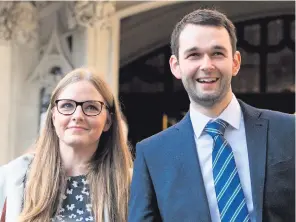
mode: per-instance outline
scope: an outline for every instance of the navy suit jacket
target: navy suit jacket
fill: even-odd
[[[193,129],[189,112],[181,121],[173,126],[137,144],[129,207],[129,222],[163,221],[168,222],[211,222],[210,213],[195,142]],[[239,101],[244,116],[251,181],[254,212],[251,217],[256,218],[256,222],[289,222],[295,220],[295,116],[274,111],[257,109]]]

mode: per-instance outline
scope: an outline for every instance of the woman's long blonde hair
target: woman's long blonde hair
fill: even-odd
[[[92,83],[103,97],[111,111],[112,124],[110,128],[107,132],[103,132],[100,138],[98,148],[89,163],[89,172],[87,175],[90,187],[91,200],[95,221],[99,222],[103,221],[104,208],[108,210],[109,219],[113,222],[123,222],[127,221],[127,214],[130,180],[130,171],[132,167],[132,158],[122,131],[121,111],[118,103],[112,94],[106,83],[100,78],[98,74],[89,69],[80,68],[73,71],[66,75],[59,83],[52,94],[50,104],[48,108],[46,121],[43,129],[35,144],[35,157],[31,165],[28,177],[26,184],[23,209],[19,219],[20,222],[48,222],[51,218],[57,214],[61,204],[61,197],[64,191],[65,187],[66,176],[62,166],[62,162],[59,147],[59,139],[56,133],[52,120],[52,115],[51,110],[55,105],[55,101],[64,88],[70,84],[77,81],[86,80]]]

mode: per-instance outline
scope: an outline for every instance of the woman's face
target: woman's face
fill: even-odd
[[[89,116],[85,114],[96,114],[100,109],[100,102],[91,102],[80,105],[75,105],[75,102],[98,101],[106,103],[104,99],[94,86],[93,84],[86,80],[82,80],[68,85],[62,91],[56,100],[61,100],[52,110],[52,118],[55,129],[60,141],[60,146],[64,145],[72,147],[85,148],[91,147],[96,149],[102,132],[107,131],[110,127],[111,123],[109,114],[106,106],[102,106],[101,111],[98,115],[93,116]],[[65,101],[67,100],[73,100],[71,101]],[[76,106],[76,110],[74,111],[75,107]]]

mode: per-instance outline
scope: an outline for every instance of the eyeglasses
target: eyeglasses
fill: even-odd
[[[96,116],[100,114],[104,105],[109,111],[109,107],[104,104],[104,102],[91,100],[90,101],[78,102],[73,100],[67,99],[59,99],[61,100],[56,100],[55,102],[58,112],[64,115],[72,115],[76,110],[77,106],[81,106],[83,113],[88,116]]]

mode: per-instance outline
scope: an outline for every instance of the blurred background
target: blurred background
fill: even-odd
[[[242,65],[238,76],[233,79],[232,86],[237,97],[254,106],[289,113],[295,113],[295,1],[230,1],[226,2],[168,1],[54,1],[0,1],[0,61],[1,73],[0,90],[1,96],[0,123],[0,165],[24,153],[35,140],[43,123],[51,92],[63,75],[74,68],[85,66],[92,66],[99,70],[101,76],[106,80],[121,103],[123,112],[127,120],[129,131],[129,139],[133,147],[139,141],[172,125],[182,118],[189,108],[189,100],[181,82],[176,80],[170,72],[168,60],[171,54],[169,46],[170,36],[175,24],[186,14],[198,8],[215,8],[225,13],[235,23],[238,39],[238,49],[242,55]]]

